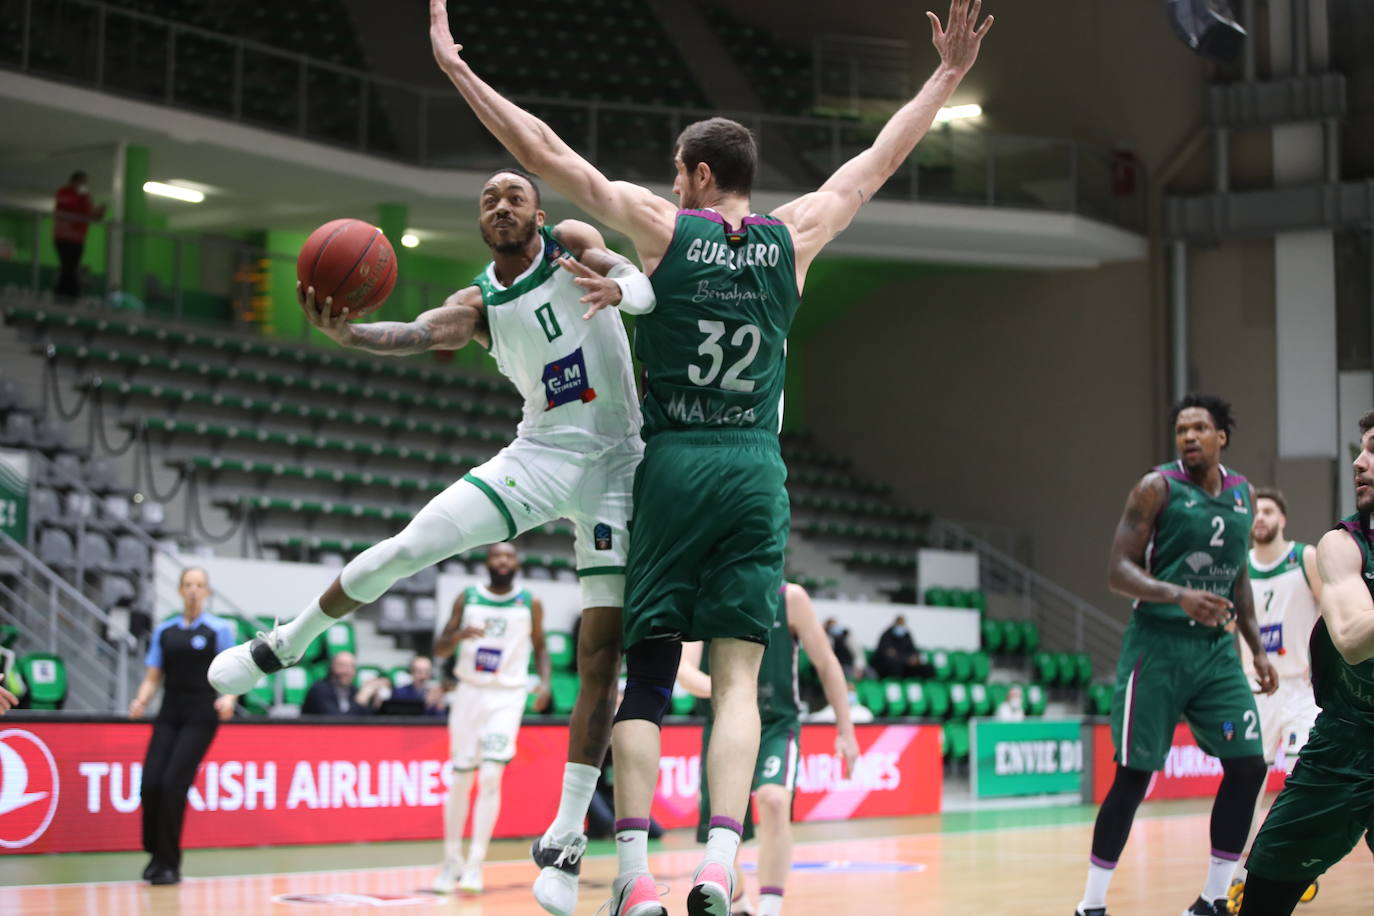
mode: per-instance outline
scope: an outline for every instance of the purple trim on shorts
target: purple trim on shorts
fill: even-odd
[[[760,896],[766,896],[770,895],[780,897],[784,896],[784,888],[772,886],[760,886]]]
[[[1090,863],[1097,867],[1109,870],[1114,870],[1118,863],[1116,862],[1109,862],[1099,858],[1094,855],[1090,855]]]
[[[1233,853],[1220,850],[1213,848],[1210,853],[1212,857],[1233,862],[1238,861],[1241,857],[1241,853]]]
[[[615,821],[615,832],[618,833],[624,831],[642,831],[647,832],[650,828],[650,818],[626,818]]]
[[[731,818],[723,816],[713,816],[710,820],[708,829],[723,828],[730,830],[742,836],[743,826],[740,822]]]

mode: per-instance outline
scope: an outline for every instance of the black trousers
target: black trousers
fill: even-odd
[[[201,762],[211,743],[219,723],[213,704],[214,693],[183,699],[170,696],[164,697],[162,710],[153,725],[153,734],[145,756],[141,791],[143,848],[160,864],[179,871],[181,862],[181,838],[188,793]]]
[[[60,274],[55,289],[56,295],[75,298],[80,296],[80,264],[84,248],[84,242],[55,240],[54,244],[60,261]]]

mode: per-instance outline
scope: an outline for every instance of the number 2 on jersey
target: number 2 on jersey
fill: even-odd
[[[725,358],[724,350],[719,343],[727,334],[725,322],[703,319],[698,321],[699,330],[707,336],[698,348],[698,354],[709,357],[710,364],[705,370],[693,363],[688,365],[688,379],[697,386],[710,386],[720,374]],[[742,373],[749,367],[757,356],[761,341],[761,331],[755,324],[745,324],[738,327],[728,341],[732,347],[743,347],[748,342],[748,351],[726,370],[720,381],[720,387],[726,391],[752,392],[756,386],[753,380],[741,378]]]
[[[1213,535],[1209,542],[1209,546],[1220,547],[1224,547],[1224,541],[1223,537],[1225,525],[1223,519],[1219,516],[1213,516],[1211,520],[1211,524],[1213,528]]]

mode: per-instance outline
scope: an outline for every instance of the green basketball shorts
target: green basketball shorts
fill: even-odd
[[[790,505],[785,487],[786,471],[775,435],[755,430],[664,432],[650,438],[634,481],[634,510],[626,572],[625,647],[630,648],[653,633],[673,633],[688,641],[716,638],[743,638],[766,644],[776,613],[775,595],[783,582],[783,566],[790,521]]]
[[[1255,699],[1242,670],[1232,635],[1228,633],[1197,633],[1184,626],[1146,622],[1136,615],[1127,626],[1117,670],[1116,687],[1111,707],[1112,733],[1119,763],[1130,768],[1151,771],[1162,770],[1169,752],[1176,724],[1182,719],[1188,723],[1199,746],[1207,753],[1220,758],[1259,756],[1264,753]]]
[[[1250,872],[1276,881],[1309,882],[1317,878],[1350,852],[1366,832],[1374,832],[1374,731],[1368,726],[1357,726],[1325,714],[1320,716],[1292,774],[1288,778],[1256,838],[1247,865]],[[1374,850],[1374,837],[1370,837],[1370,847]]]

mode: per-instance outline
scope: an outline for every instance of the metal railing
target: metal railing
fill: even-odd
[[[972,544],[979,556],[981,587],[989,593],[1013,597],[1018,603],[1022,617],[1035,621],[1040,631],[1042,643],[1056,649],[1086,652],[1093,658],[1095,671],[1112,671],[1120,650],[1126,624],[1092,605],[957,525],[937,519],[931,522],[931,535]]]
[[[14,626],[19,632],[18,652],[44,651],[56,654],[65,662],[68,688],[65,709],[72,711],[125,713],[138,670],[133,662],[139,649],[138,641],[118,622],[11,537],[0,530],[0,560],[6,575],[0,578],[0,622]]]
[[[102,91],[187,109],[416,165],[487,170],[509,165],[509,156],[484,129],[455,91],[403,83],[285,50],[89,0],[0,0],[17,14],[17,35],[8,43],[0,43],[0,67],[95,87]],[[1009,135],[944,125],[931,131],[899,172],[878,193],[882,198],[1079,213],[1134,228],[1144,224],[1144,193],[1114,194],[1111,152],[1069,139]],[[751,127],[757,137],[761,160],[756,185],[761,190],[811,190],[872,141],[882,125],[852,119],[804,117],[514,95],[513,100],[542,118],[562,137],[610,176],[628,180],[665,182],[671,177],[668,153],[682,126],[702,118],[726,113]]]

